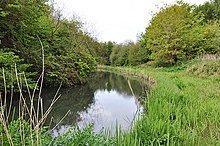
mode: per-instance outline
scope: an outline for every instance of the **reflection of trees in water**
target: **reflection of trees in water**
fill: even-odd
[[[93,73],[92,79],[89,80],[89,86],[94,90],[100,89],[101,90],[105,90],[109,91],[114,90],[123,95],[123,94],[126,95],[125,97],[133,96],[130,88],[128,84],[128,80],[130,81],[130,84],[135,96],[136,97],[140,97],[145,96],[144,94],[146,90],[146,84],[140,80],[136,79],[129,79],[127,77],[120,75],[112,73],[104,72],[98,72],[94,74]]]
[[[61,97],[53,107],[53,109],[49,115],[46,124],[49,124],[51,117],[55,117],[53,119],[52,127],[56,125],[63,117],[66,113],[70,110],[70,111],[66,118],[62,121],[58,127],[58,128],[62,125],[72,125],[82,120],[81,119],[82,114],[88,113],[88,110],[91,108],[95,101],[94,96],[95,91],[100,90],[105,90],[110,91],[114,90],[123,95],[126,95],[123,97],[129,97],[133,96],[129,86],[128,83],[128,79],[125,77],[121,75],[110,73],[101,72],[97,72],[92,75],[91,76],[88,80],[87,84],[80,86],[75,87],[66,89],[61,89],[60,93]],[[141,81],[130,79],[130,83],[135,96],[138,97],[142,97],[146,87]],[[44,106],[44,110],[48,107],[51,102],[53,97],[56,92],[56,89],[47,89],[43,92]]]
[[[61,89],[61,90],[59,93],[61,94],[61,98],[57,101],[53,107],[53,109],[49,115],[47,120],[46,123],[48,125],[52,117],[53,117],[52,127],[56,125],[70,109],[69,115],[68,113],[67,117],[59,124],[62,125],[71,125],[81,120],[80,117],[80,112],[85,111],[94,103],[94,91],[87,85],[86,85],[82,87],[81,86],[72,88],[65,89]],[[57,90],[51,89],[48,90],[43,93],[44,99],[44,104],[45,108],[48,107],[52,100],[53,94],[55,94]]]

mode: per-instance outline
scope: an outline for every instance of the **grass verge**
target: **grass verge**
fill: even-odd
[[[105,70],[111,71],[132,73],[138,76],[149,76],[157,81],[151,92],[150,97],[146,103],[145,108],[146,106],[147,112],[142,117],[142,118],[136,125],[130,133],[125,134],[121,144],[117,145],[123,145],[122,143],[126,143],[125,145],[131,145],[130,141],[135,139],[138,145],[199,145],[220,145],[220,84],[215,80],[219,76],[211,77],[202,77],[187,73],[186,69],[173,72],[163,68],[157,69],[149,67],[104,67]]]

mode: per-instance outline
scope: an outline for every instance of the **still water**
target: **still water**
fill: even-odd
[[[94,123],[94,131],[99,132],[103,128],[107,129],[115,133],[116,123],[121,126],[123,130],[128,130],[132,123],[137,117],[139,113],[143,111],[143,108],[140,103],[140,98],[143,98],[145,95],[146,87],[143,81],[128,78],[118,74],[103,72],[96,72],[88,79],[88,83],[70,88],[66,89],[61,89],[60,92],[61,96],[54,106],[48,118],[47,117],[46,125],[49,125],[50,122],[52,128],[59,123],[59,125],[51,132],[55,136],[62,135],[70,127],[76,125],[80,127],[84,127],[90,123]],[[43,91],[44,105],[46,109],[50,104],[57,89],[47,89]],[[65,116],[63,115],[67,115],[62,121],[61,119]]]

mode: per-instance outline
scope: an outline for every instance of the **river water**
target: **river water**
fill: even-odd
[[[93,73],[86,84],[77,86],[70,88],[61,89],[59,93],[61,96],[54,106],[46,121],[45,125],[50,125],[50,129],[56,126],[52,132],[52,135],[56,136],[61,135],[66,132],[69,127],[76,125],[83,128],[90,123],[94,123],[94,131],[99,132],[103,128],[107,129],[114,133],[116,128],[116,123],[121,126],[122,130],[128,130],[132,123],[143,110],[143,108],[140,102],[140,98],[145,97],[146,86],[143,81],[137,79],[133,79],[120,75],[112,73],[104,72],[97,72]],[[42,94],[45,109],[49,106],[57,90],[53,88],[51,89],[44,89]],[[66,116],[63,120],[63,118],[66,114]]]

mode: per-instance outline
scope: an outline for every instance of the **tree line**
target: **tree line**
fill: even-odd
[[[126,44],[119,45],[115,45],[113,49],[110,57],[110,61],[112,65],[136,65],[140,64],[147,63],[157,66],[171,66],[190,59],[194,59],[196,56],[206,54],[219,54],[220,52],[220,0],[211,0],[210,2],[206,2],[202,5],[197,6],[195,5],[190,5],[179,0],[176,4],[172,5],[166,5],[160,9],[160,11],[153,16],[148,27],[147,27],[145,32],[140,36],[140,40],[136,43],[131,42]]]

